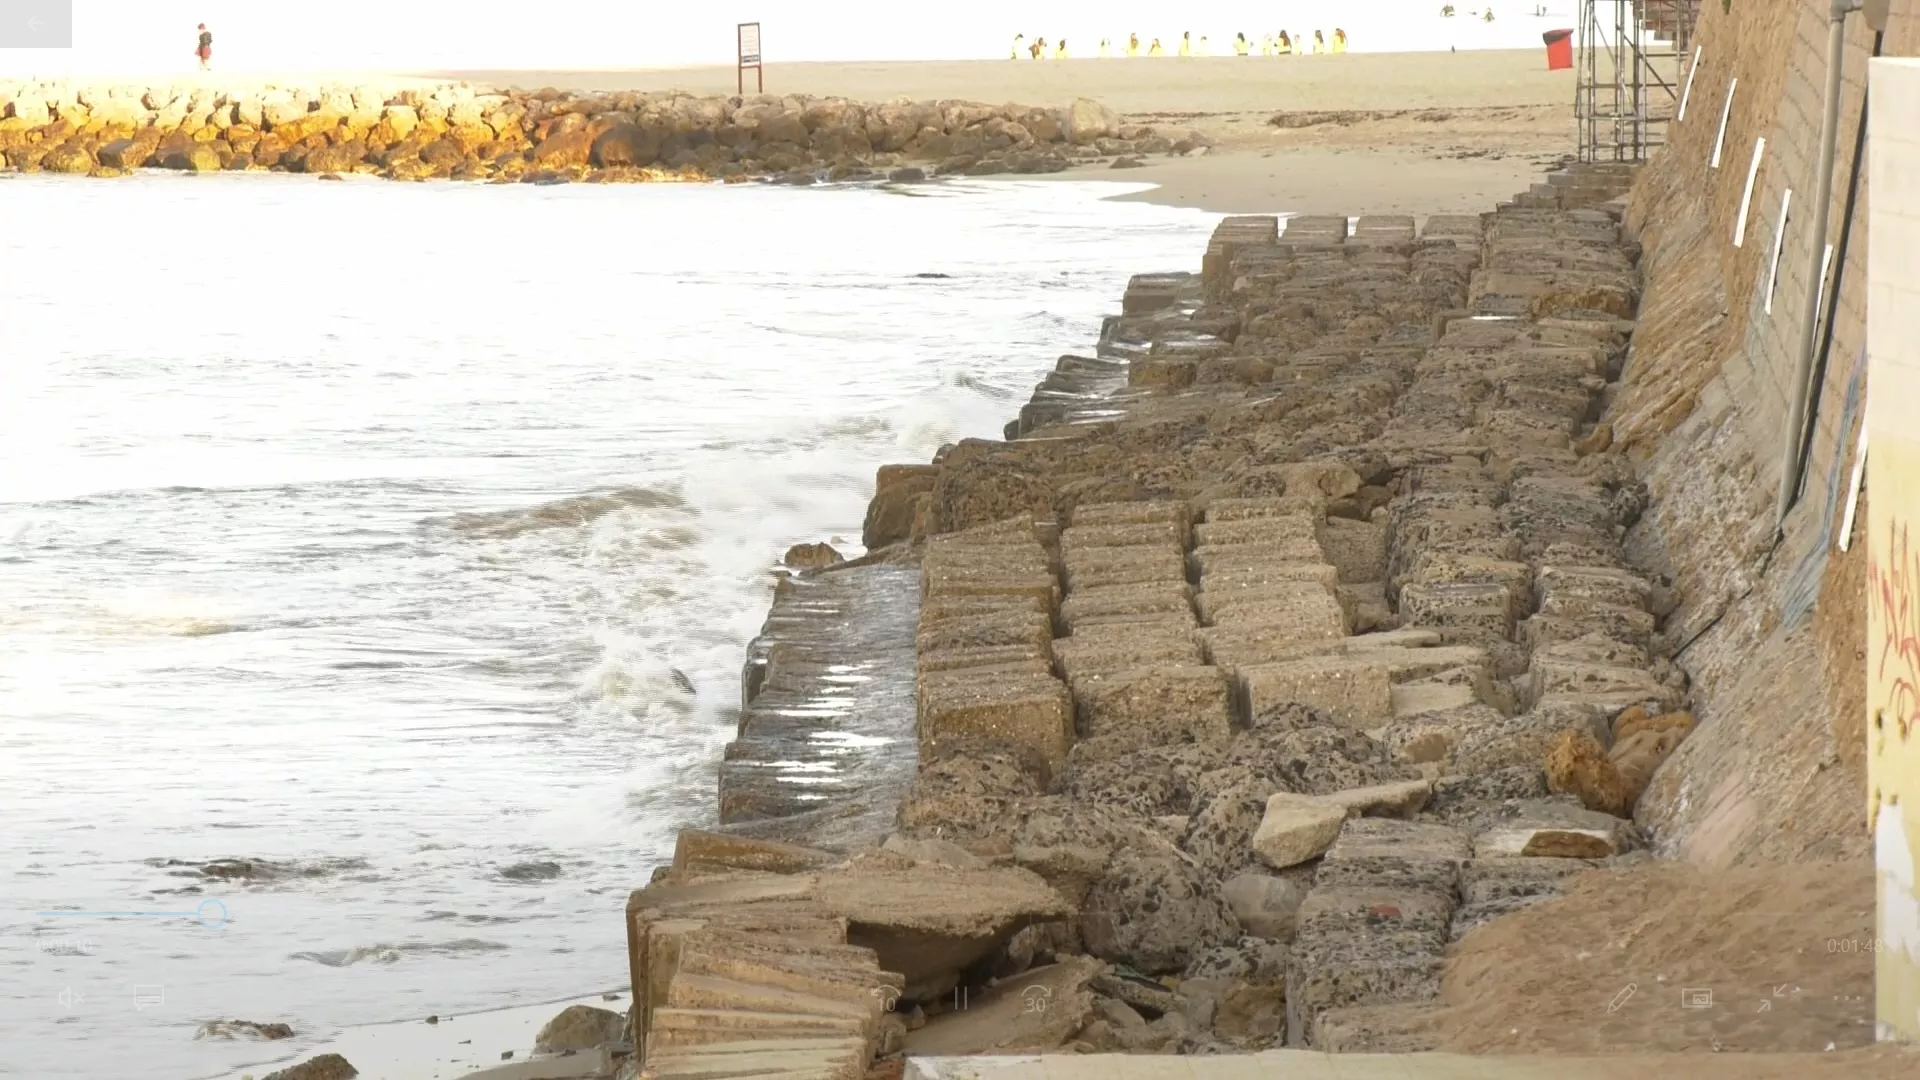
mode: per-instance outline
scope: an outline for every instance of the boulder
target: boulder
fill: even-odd
[[[1100,139],[1116,134],[1119,128],[1119,118],[1112,110],[1092,99],[1082,97],[1075,99],[1067,113],[1066,136],[1074,144],[1084,146],[1091,145]]]
[[[1624,818],[1630,816],[1633,798],[1638,794],[1629,792],[1627,782],[1598,741],[1589,732],[1569,730],[1562,733],[1551,747],[1545,759],[1545,768],[1549,790],[1557,794],[1573,794],[1588,809]]]
[[[593,154],[593,140],[584,129],[551,134],[533,149],[532,164],[536,169],[551,170],[590,165]]]
[[[653,165],[659,158],[663,146],[659,129],[628,122],[615,122],[593,139],[590,148],[591,163],[599,167],[645,167]]]
[[[982,993],[971,994],[966,1008],[937,1015],[905,1038],[905,1052],[915,1057],[945,1057],[982,1054],[1035,1053],[1055,1050],[1065,1044],[1091,1019],[1096,1005],[1088,984],[1103,967],[1091,958],[1081,956],[1022,973]]]
[[[1252,840],[1254,851],[1270,866],[1281,870],[1324,855],[1338,837],[1348,814],[1345,807],[1317,797],[1281,792],[1269,797],[1263,818]]]
[[[41,167],[47,171],[75,175],[86,175],[94,169],[96,163],[85,147],[69,141],[50,150],[42,160]]]
[[[1222,896],[1243,931],[1251,937],[1286,942],[1294,938],[1300,907],[1305,898],[1310,881],[1305,873],[1273,874],[1248,871],[1229,879],[1222,888]]]
[[[795,544],[789,548],[782,559],[783,565],[798,569],[818,569],[834,565],[844,560],[837,550],[827,543]]]
[[[165,168],[182,171],[199,172],[211,172],[220,171],[223,164],[218,153],[211,145],[204,143],[187,143],[162,150],[161,164]]]
[[[606,1044],[621,1041],[625,1031],[626,1019],[622,1014],[604,1009],[576,1004],[566,1008],[546,1023],[537,1034],[534,1048],[536,1053],[556,1053],[594,1049]]]
[[[352,1080],[360,1074],[342,1055],[328,1053],[320,1055],[292,1067],[267,1074],[262,1080]]]
[[[52,120],[52,114],[45,101],[31,97],[20,97],[12,101],[7,109],[7,116],[19,119],[28,126],[44,126]]]
[[[1089,953],[1151,974],[1182,970],[1197,952],[1232,938],[1236,929],[1226,906],[1202,878],[1198,870],[1178,853],[1159,853],[1130,849],[1115,853],[1100,880],[1090,892],[1082,918],[1082,933]]]

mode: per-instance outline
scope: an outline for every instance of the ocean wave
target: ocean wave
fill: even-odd
[[[510,538],[545,529],[584,526],[612,512],[629,509],[683,509],[687,506],[681,494],[675,491],[636,487],[626,487],[602,494],[579,495],[546,502],[530,508],[478,513],[461,513],[438,519],[429,519],[428,523],[445,525],[461,533],[494,538]]]
[[[389,944],[383,943],[336,950],[303,951],[290,954],[291,959],[308,961],[330,967],[346,967],[361,963],[392,964],[413,956],[454,957],[507,950],[509,946],[501,943],[469,938],[448,941]]]
[[[325,857],[317,859],[284,861],[246,857],[225,857],[208,860],[185,860],[167,857],[145,859],[145,865],[164,870],[171,876],[243,884],[266,884],[290,880],[326,877],[349,871],[368,869],[367,859],[356,857]]]

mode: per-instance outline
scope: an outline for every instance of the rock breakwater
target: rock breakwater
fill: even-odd
[[[856,1079],[876,1056],[1061,1050],[1208,1053],[1291,1045],[1338,1051],[1427,1048],[1445,952],[1468,929],[1556,894],[1567,877],[1632,854],[1642,839],[1625,815],[1646,775],[1686,730],[1687,685],[1660,634],[1665,585],[1630,568],[1621,541],[1645,499],[1630,463],[1608,447],[1595,420],[1622,366],[1640,293],[1634,255],[1610,198],[1627,178],[1581,172],[1540,185],[1488,215],[1412,218],[1228,218],[1216,230],[1199,272],[1137,276],[1092,357],[1064,357],[1001,440],[947,446],[930,465],[883,467],[866,524],[867,559],[808,572],[822,579],[918,564],[912,706],[901,705],[893,729],[918,748],[915,772],[880,849],[748,828],[685,834],[674,861],[628,904],[636,1031],[649,1076],[702,1076],[733,1061]],[[939,917],[900,915],[936,892]],[[882,664],[903,680],[909,663],[893,653]]]
[[[266,170],[321,174],[370,173],[397,180],[450,179],[547,182],[780,178],[794,183],[949,175],[1040,174],[1129,156],[1191,152],[1199,136],[1169,138],[1145,126],[1124,124],[1111,110],[1084,98],[1063,109],[939,100],[868,105],[843,99],[769,96],[705,98],[676,93],[571,93],[553,90],[499,92],[460,83],[400,90],[375,87],[280,88],[227,92],[207,87],[83,87],[60,83],[0,84],[0,155],[9,169],[111,177],[150,167],[192,172]]]

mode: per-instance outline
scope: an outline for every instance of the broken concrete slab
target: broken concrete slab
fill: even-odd
[[[1064,1046],[1089,1019],[1095,1001],[1088,984],[1106,966],[1088,957],[1072,957],[1062,962],[1028,970],[989,989],[969,994],[967,1008],[935,1016],[923,1027],[908,1034],[905,1049],[909,1056],[939,1056],[1052,1051]]]
[[[1349,815],[1347,807],[1316,796],[1280,792],[1268,797],[1264,814],[1252,842],[1253,849],[1267,865],[1280,870],[1295,866],[1321,856],[1333,845]]]

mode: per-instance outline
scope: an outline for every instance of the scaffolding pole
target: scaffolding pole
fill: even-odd
[[[1578,51],[1575,112],[1579,133],[1579,159],[1584,162],[1640,162],[1666,141],[1666,127],[1677,109],[1685,64],[1691,62],[1691,43],[1699,0],[1581,0],[1575,44]]]

